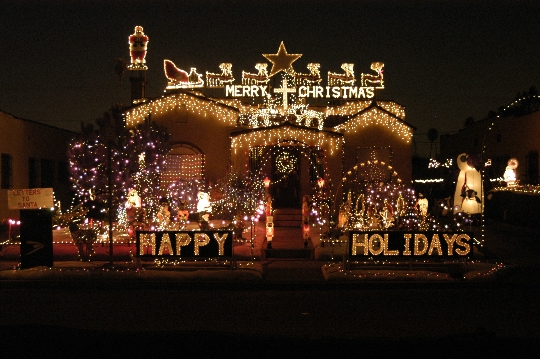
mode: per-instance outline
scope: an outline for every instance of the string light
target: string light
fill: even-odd
[[[236,155],[238,151],[257,146],[272,146],[280,144],[287,141],[294,141],[301,142],[309,146],[321,147],[328,150],[328,154],[332,155],[338,150],[343,143],[343,136],[339,133],[328,131],[316,131],[310,130],[289,124],[284,124],[277,127],[264,128],[247,131],[237,132],[231,134],[231,147]]]
[[[376,125],[383,126],[395,134],[403,141],[410,143],[412,139],[413,128],[405,122],[394,116],[390,116],[385,110],[372,106],[370,108],[351,116],[349,120],[341,124],[334,127],[335,131],[343,130],[347,133],[354,133],[369,126]]]
[[[220,102],[192,93],[177,92],[179,93],[165,95],[159,98],[136,106],[130,110],[126,111],[124,115],[126,126],[131,127],[144,123],[145,119],[152,115],[160,115],[174,110],[178,110],[182,104],[188,112],[204,117],[212,117],[229,125],[236,125],[238,114],[238,109],[226,105]]]

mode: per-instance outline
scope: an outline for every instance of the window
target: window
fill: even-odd
[[[29,188],[35,188],[39,187],[40,183],[39,163],[37,159],[35,158],[29,158],[28,166],[29,180],[28,184]]]
[[[67,162],[59,162],[58,165],[57,177],[59,184],[68,184],[70,180],[69,166]]]
[[[526,162],[527,167],[527,171],[528,181],[529,184],[538,184],[539,182],[539,152],[537,151],[530,151],[527,155],[527,164]]]
[[[3,153],[1,156],[1,182],[0,187],[3,189],[8,189],[12,188],[12,156],[8,154]]]
[[[311,148],[310,159],[311,162],[310,167],[310,178],[311,182],[316,182],[320,178],[324,179],[325,177],[324,155],[323,151],[317,148]]]
[[[392,181],[392,171],[387,167],[392,165],[392,149],[389,147],[357,147],[356,152],[357,164],[370,162],[371,164],[367,167],[371,167],[370,171],[363,170],[361,171],[357,171],[357,180],[362,181],[371,181],[375,180],[385,182]],[[370,176],[366,175],[371,171]],[[382,163],[386,164],[383,167]]]
[[[258,173],[260,169],[262,157],[264,153],[264,147],[253,147],[250,149],[249,158],[249,166],[250,172],[251,174]]]
[[[187,181],[202,180],[204,177],[204,165],[205,157],[196,147],[186,144],[179,145],[175,145],[169,154],[167,155],[165,168],[161,175],[161,185],[165,188],[176,181]]]
[[[45,159],[41,159],[41,187],[44,188],[50,188],[54,186],[54,178],[55,170],[54,161],[52,160]]]
[[[496,142],[500,143],[502,140],[502,136],[501,134],[497,134],[496,138]]]

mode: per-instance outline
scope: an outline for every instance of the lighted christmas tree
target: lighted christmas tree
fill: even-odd
[[[262,214],[263,202],[265,191],[262,174],[251,174],[247,176],[241,176],[236,173],[228,173],[227,176],[221,179],[214,184],[211,189],[211,196],[213,204],[213,216],[225,219],[231,220],[238,215],[249,218],[257,218]]]
[[[112,191],[112,208],[116,209],[125,202],[125,196],[130,188],[135,187],[143,199],[143,204],[152,214],[160,196],[160,171],[164,164],[165,156],[171,149],[170,135],[166,129],[155,124],[143,125],[132,131],[126,131],[121,128],[115,131],[116,136],[113,142],[109,133],[105,129],[111,126],[106,122],[112,117],[105,116],[105,120],[98,121],[99,129],[95,130],[90,126],[72,141],[69,150],[70,171],[72,186],[77,198],[75,202],[86,203],[93,201],[108,208],[109,196],[109,174]],[[111,163],[110,174],[108,164]]]
[[[154,123],[147,125],[140,125],[133,131],[131,131],[123,152],[125,156],[126,162],[129,166],[129,171],[133,186],[138,192],[142,200],[143,207],[146,208],[148,218],[152,219],[157,211],[159,206],[159,200],[167,190],[160,187],[160,173],[165,167],[166,155],[171,151],[171,136],[167,129]],[[127,194],[127,187],[125,191]]]
[[[415,192],[412,188],[405,187],[398,175],[391,165],[377,159],[375,152],[370,154],[370,160],[358,164],[348,171],[343,179],[342,188],[343,197],[338,216],[338,227],[344,230],[391,230],[395,229],[408,230],[425,230],[425,218],[420,218]]]
[[[109,149],[102,135],[98,133],[94,132],[85,136],[80,136],[72,141],[69,148],[68,153],[72,186],[76,196],[75,203],[86,203],[90,201],[94,201],[103,205],[108,203],[109,187],[109,174],[108,165],[110,156],[111,162],[112,186],[113,198],[116,199],[114,204],[117,205],[119,200],[123,195],[125,187],[129,185],[129,174],[126,170],[125,159],[122,153],[112,148],[109,155]]]

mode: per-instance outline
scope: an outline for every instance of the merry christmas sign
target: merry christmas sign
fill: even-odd
[[[168,82],[167,89],[211,87],[220,87],[225,89],[225,97],[257,97],[264,98],[275,95],[280,95],[283,99],[283,107],[288,108],[288,94],[293,94],[299,98],[356,99],[369,99],[375,97],[375,90],[384,88],[384,62],[372,62],[370,67],[373,72],[360,73],[357,79],[353,63],[342,63],[341,68],[342,72],[336,72],[328,71],[326,78],[326,86],[322,86],[323,78],[320,70],[321,64],[313,62],[307,64],[307,72],[297,72],[293,67],[293,63],[300,58],[303,54],[289,54],[282,41],[277,52],[273,54],[263,54],[263,57],[271,63],[261,62],[255,64],[255,72],[243,70],[241,74],[241,84],[234,84],[233,67],[232,63],[221,63],[219,66],[221,73],[206,72],[206,81],[193,66],[189,71],[177,67],[171,60],[164,60],[164,69]],[[281,88],[271,88],[269,84],[270,78],[281,73],[289,79],[282,79]]]

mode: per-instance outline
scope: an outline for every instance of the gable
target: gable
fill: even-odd
[[[235,108],[208,98],[204,96],[198,95],[192,93],[180,92],[171,93],[147,102],[141,103],[129,109],[125,113],[125,122],[127,127],[134,127],[144,122],[146,118],[175,110],[181,106],[187,110],[188,112],[204,116],[211,116],[229,125],[236,126],[239,111]]]
[[[346,135],[356,133],[367,127],[375,126],[379,126],[390,132],[403,141],[407,143],[411,143],[414,127],[404,121],[405,112],[403,107],[393,102],[382,102],[374,101],[365,106],[355,113],[348,108],[344,109],[351,113],[336,116],[327,118],[327,124],[333,126],[334,131],[343,131]]]

